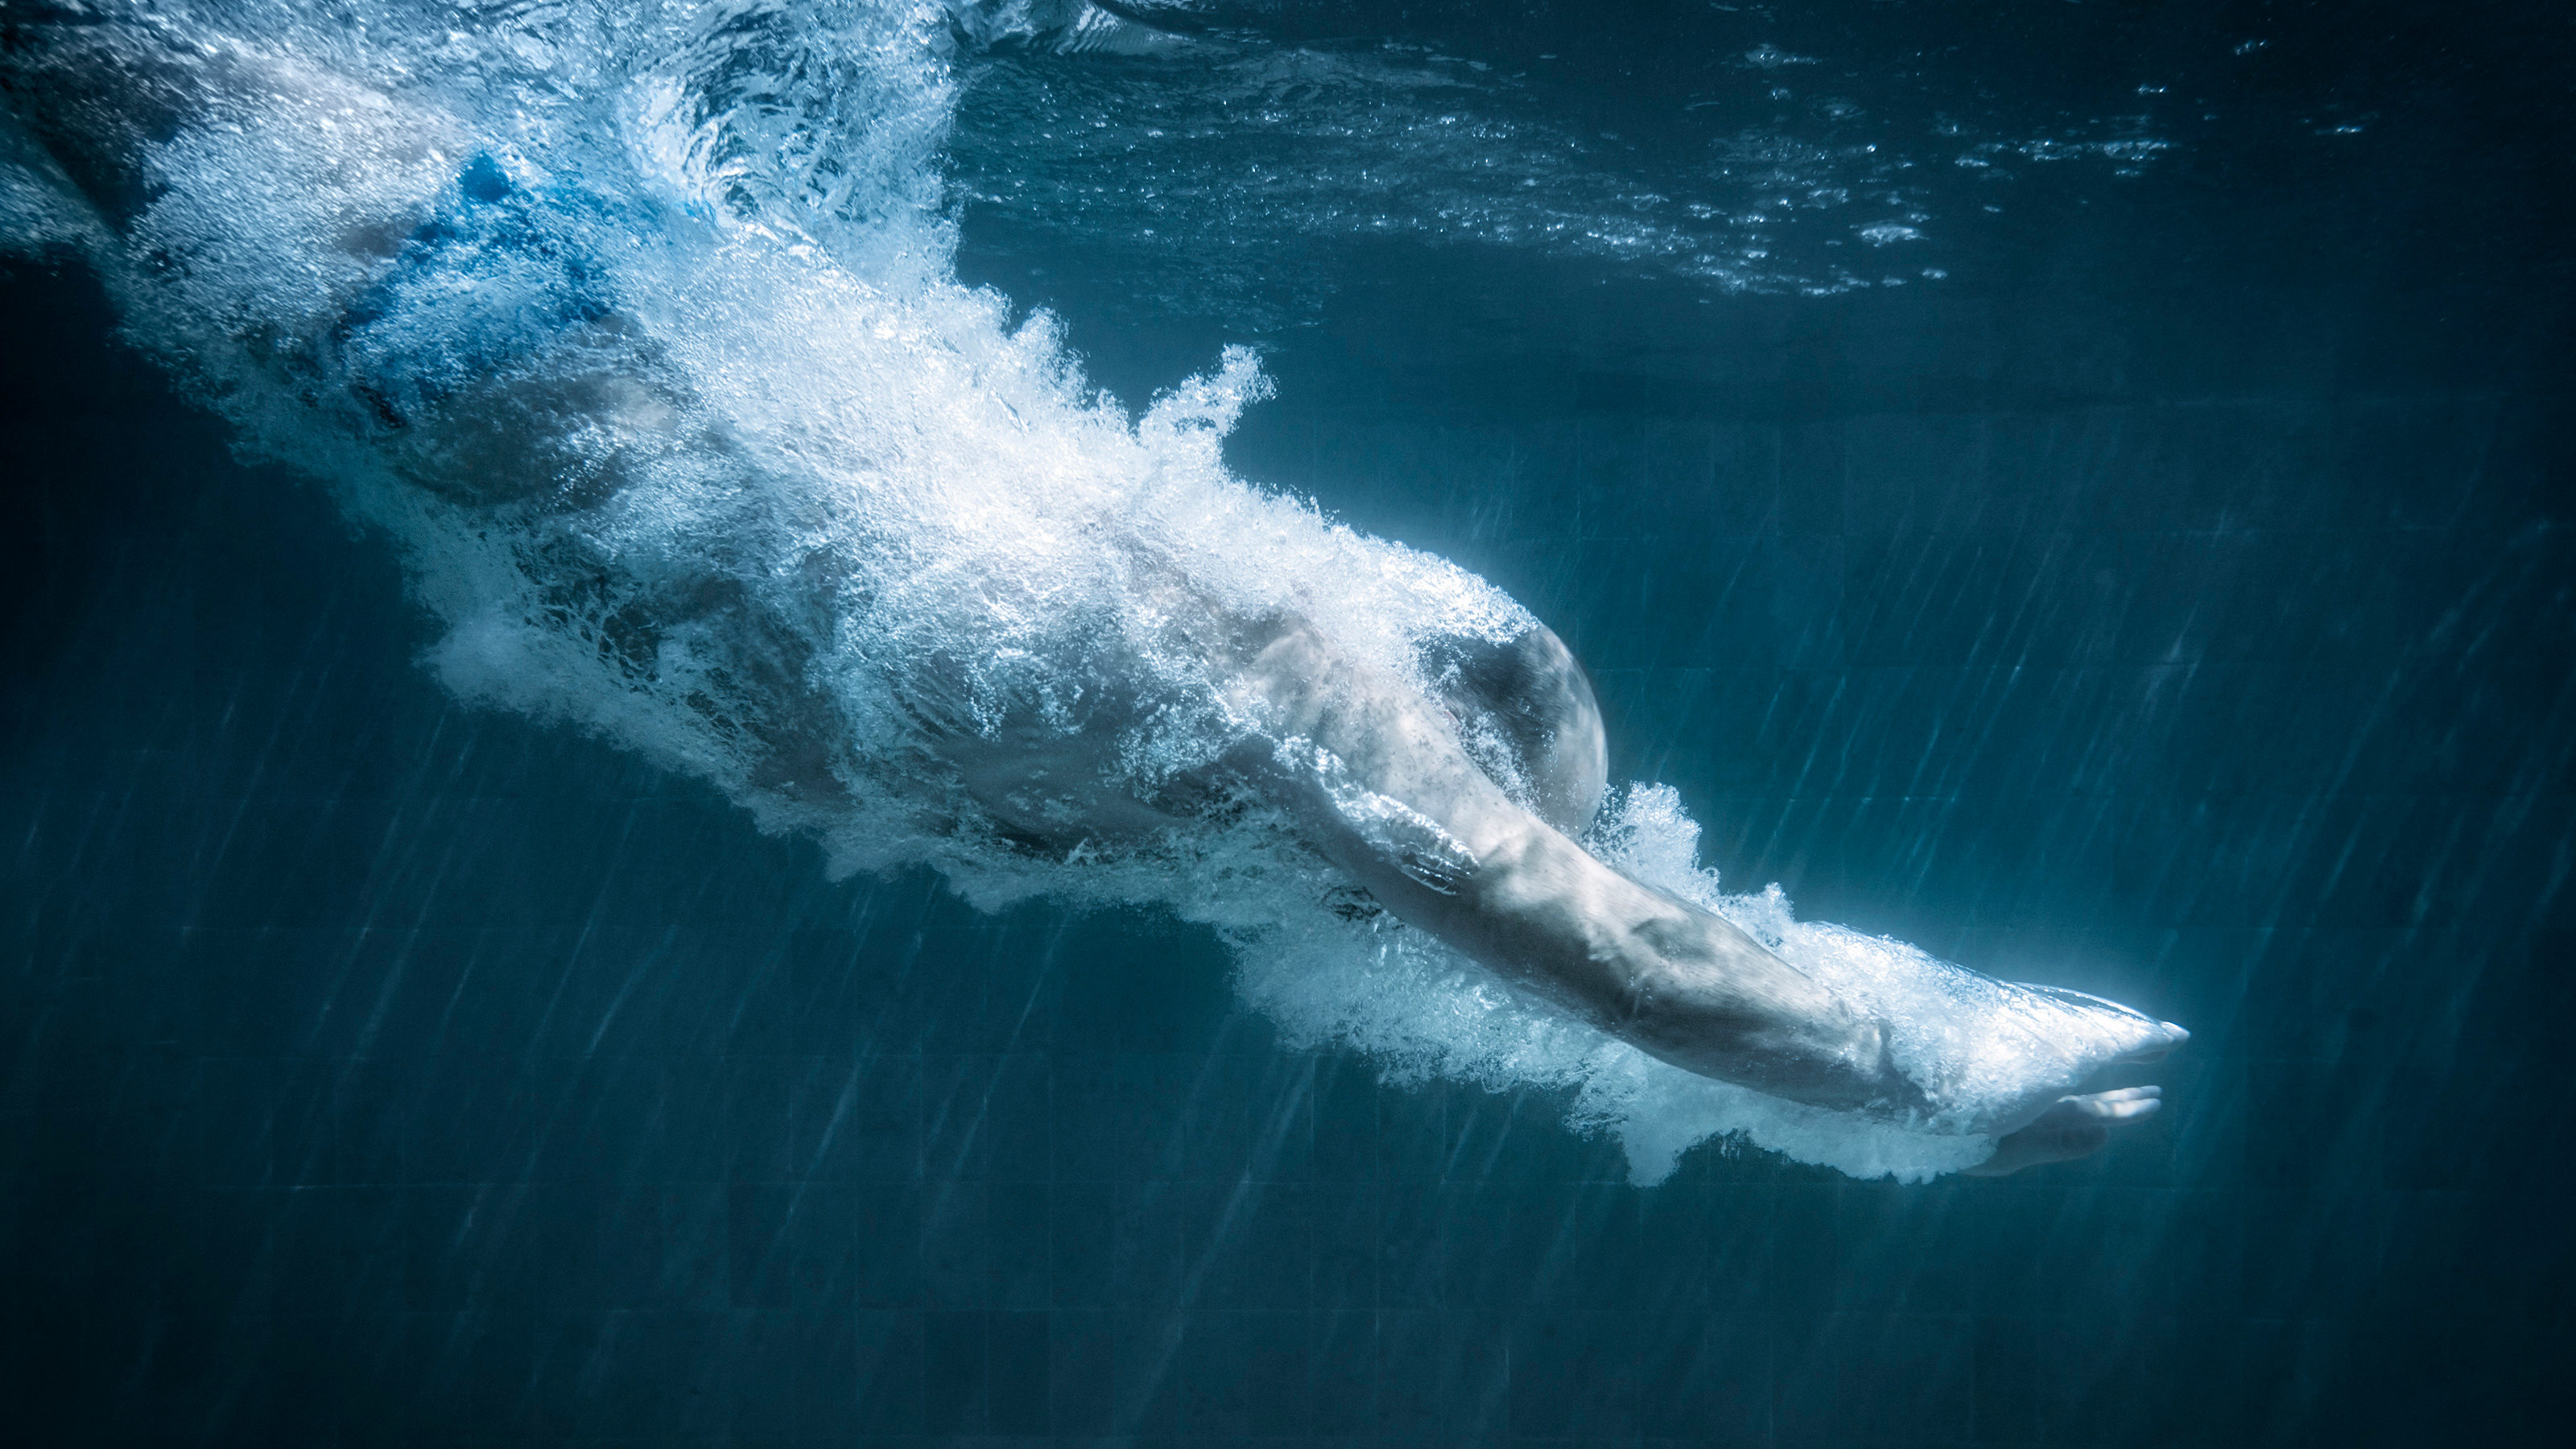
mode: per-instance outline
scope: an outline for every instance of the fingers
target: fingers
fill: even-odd
[[[2074,1114],[2104,1123],[2142,1119],[2160,1110],[2161,1087],[2141,1086],[2061,1099],[2060,1107]]]
[[[2107,1146],[2114,1125],[2149,1117],[2161,1109],[2161,1088],[2150,1085],[2061,1098],[2034,1123],[2000,1140],[1994,1157],[1964,1175],[1987,1177],[2005,1176],[2032,1165],[2078,1159]]]
[[[2188,1030],[2170,1022],[2159,1022],[2158,1027],[2162,1034],[2160,1039],[2148,1043],[2118,1060],[2127,1063],[2150,1063],[2161,1059],[2186,1043],[2191,1035]]]

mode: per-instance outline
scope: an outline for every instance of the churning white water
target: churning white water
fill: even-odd
[[[1087,387],[1049,316],[1012,325],[1006,299],[956,282],[938,172],[961,29],[948,7],[886,0],[536,0],[515,4],[342,2],[100,7],[86,38],[145,75],[178,74],[186,122],[150,144],[139,209],[101,223],[21,133],[0,138],[0,221],[14,246],[86,245],[142,344],[238,427],[246,448],[325,478],[350,513],[398,540],[419,599],[446,627],[428,662],[459,696],[570,723],[721,787],[765,828],[819,838],[837,875],[928,862],[979,904],[1032,895],[1157,906],[1218,929],[1235,949],[1241,993],[1299,1044],[1360,1047],[1397,1075],[1570,1088],[1577,1122],[1616,1134],[1640,1183],[1660,1180],[1687,1146],[1722,1133],[1857,1175],[1918,1179],[1983,1160],[1994,1110],[2100,1053],[2089,1008],[2004,986],[1897,944],[1794,919],[1779,894],[1728,897],[1694,859],[1698,828],[1666,788],[1620,793],[1586,843],[1619,869],[1734,918],[1800,967],[1896,1024],[1899,1065],[1945,1088],[1942,1118],[1894,1125],[1800,1107],[1682,1072],[1558,1013],[1384,914],[1332,909],[1334,873],[1258,802],[1213,800],[1186,824],[1033,841],[978,810],[939,759],[946,739],[1115,731],[1117,787],[1146,791],[1209,763],[1247,729],[1174,620],[1187,607],[1301,613],[1356,657],[1417,679],[1439,641],[1512,638],[1532,622],[1507,596],[1443,560],[1360,534],[1227,471],[1219,443],[1266,385],[1250,353],[1235,350],[1137,413]],[[983,34],[1027,22],[1026,6],[969,7]]]

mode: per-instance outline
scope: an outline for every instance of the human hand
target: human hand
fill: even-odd
[[[2100,1150],[2108,1141],[2112,1129],[2120,1124],[2142,1120],[2160,1110],[2161,1087],[2142,1086],[2060,1098],[2036,1120],[1999,1140],[1995,1154],[1983,1164],[1963,1170],[1966,1176],[2001,1177],[2035,1165],[2082,1158]]]

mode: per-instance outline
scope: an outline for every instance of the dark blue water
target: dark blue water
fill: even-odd
[[[1309,155],[1346,95],[1288,84],[1272,129],[1132,163],[1026,139],[1033,113],[1142,130],[1152,88],[1007,53],[967,92],[949,151],[965,277],[1059,312],[1097,382],[1135,401],[1249,339],[1280,388],[1226,443],[1234,468],[1485,575],[1564,632],[1600,689],[1616,778],[1677,786],[1728,881],[2009,977],[2082,985],[2191,1026],[2160,1116],[2084,1163],[1903,1187],[1710,1144],[1651,1189],[1547,1093],[1383,1084],[1365,1058],[1290,1049],[1234,996],[1215,935],[1148,910],[970,909],[926,870],[829,884],[813,844],[762,834],[717,792],[566,728],[456,702],[415,660],[437,637],[390,548],[304,479],[230,459],[225,425],[174,398],[77,262],[18,261],[4,274],[8,709],[0,775],[9,946],[0,991],[0,1348],[13,1439],[52,1444],[2156,1444],[2531,1442],[2566,1416],[2570,1286],[2559,1051],[2576,1008],[2576,471],[2564,193],[2568,22],[2548,9],[1844,5],[1811,12],[1426,13],[1381,27],[1437,55],[1538,78],[1476,101],[1489,127],[1634,149],[1543,180],[1550,208],[1658,222],[1651,246],[1494,239],[1513,185],[1345,225],[1329,184],[1278,195],[1233,178]],[[1890,187],[1923,236],[1872,244],[1868,196],[1760,222],[1692,157],[1747,133],[1801,145],[1810,182]],[[1181,244],[1136,236],[1134,195],[1184,184],[1241,199]],[[1351,131],[1398,156],[1429,117]],[[1131,191],[1086,211],[1065,176]],[[2128,137],[2167,149],[2035,156]],[[1913,164],[1874,180],[1866,144]]]

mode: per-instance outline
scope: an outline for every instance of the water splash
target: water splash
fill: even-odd
[[[1134,413],[1088,387],[1048,315],[1013,324],[1004,298],[958,284],[937,161],[957,102],[953,17],[937,5],[821,0],[583,0],[460,6],[380,4],[113,7],[54,59],[185,95],[195,121],[145,153],[146,201],[112,240],[15,141],[0,214],[19,248],[86,239],[137,340],[236,425],[245,448],[326,478],[351,513],[399,541],[417,597],[446,627],[427,662],[458,696],[576,725],[720,787],[767,828],[819,838],[835,875],[928,862],[983,905],[1044,893],[1091,903],[1150,903],[1221,930],[1238,955],[1242,993],[1298,1041],[1371,1051],[1395,1074],[1571,1089],[1575,1123],[1616,1133],[1640,1182],[1659,1180],[1688,1145],[1724,1133],[1851,1173],[1918,1179],[1983,1159],[1995,1103],[2026,1089],[2082,1015],[1890,943],[1795,920],[1779,895],[1726,896],[1694,859],[1697,830],[1668,789],[1630,790],[1590,842],[1606,861],[1740,922],[1791,961],[1900,1022],[1905,1065],[1954,1087],[1952,1117],[1889,1125],[1799,1107],[1671,1068],[1506,987],[1481,968],[1379,912],[1329,909],[1341,883],[1260,801],[1189,794],[1250,727],[1192,632],[1198,619],[1295,611],[1361,662],[1412,678],[1443,641],[1514,638],[1533,621],[1500,591],[1440,559],[1356,533],[1226,470],[1219,443],[1267,384],[1244,350]],[[1117,761],[1109,779],[1044,778],[1024,762],[1074,744]],[[1028,775],[999,809],[970,786],[980,741]],[[2028,1037],[1958,1023],[2028,1020]]]

